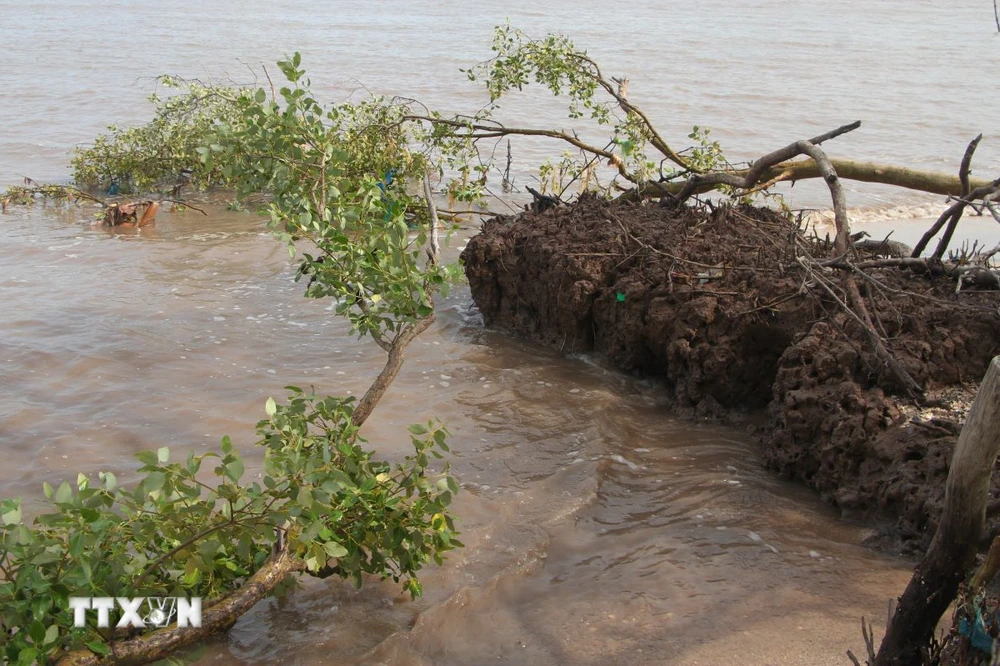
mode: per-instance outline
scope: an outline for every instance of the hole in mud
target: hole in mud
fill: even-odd
[[[752,408],[765,408],[772,398],[772,389],[778,369],[778,361],[784,352],[792,343],[792,336],[786,331],[763,322],[759,322],[749,325],[743,338],[742,355],[745,361],[743,365],[744,383],[746,387],[746,405]]]

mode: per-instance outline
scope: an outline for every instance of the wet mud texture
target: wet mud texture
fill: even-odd
[[[872,352],[862,331],[833,299],[813,283],[795,260],[796,246],[821,260],[833,251],[824,240],[802,237],[794,223],[771,211],[747,207],[706,210],[651,203],[625,203],[586,198],[576,204],[487,221],[462,254],[473,297],[487,323],[566,352],[597,352],[622,371],[662,378],[676,408],[698,418],[733,420],[755,412],[767,415],[758,429],[767,465],[785,477],[805,482],[850,517],[876,521],[884,530],[884,545],[911,552],[925,547],[936,528],[950,458],[969,400],[991,357],[1000,352],[1000,296],[994,292],[954,293],[953,281],[891,269],[872,272],[873,280],[860,283],[872,316],[877,319],[889,349],[933,401],[919,408]],[[838,286],[843,276],[827,271],[826,277]],[[995,479],[993,497],[1000,497]]]

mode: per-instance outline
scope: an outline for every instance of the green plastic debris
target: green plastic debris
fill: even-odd
[[[617,300],[620,302],[625,302],[626,298],[625,294],[621,292],[617,292]]]

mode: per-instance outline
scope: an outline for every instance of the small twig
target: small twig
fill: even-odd
[[[196,211],[208,217],[208,213],[203,209],[188,202],[182,200],[168,199],[159,199],[162,201],[171,203],[185,207]]]
[[[267,78],[271,91],[271,96],[272,102],[276,101],[277,97],[275,90],[275,87],[267,70],[266,66],[262,64],[261,66],[266,78]]]
[[[622,221],[616,216],[608,214],[619,226],[627,237],[645,249],[657,254],[661,255],[678,262],[709,269],[718,269],[722,267],[705,264],[685,259],[660,250],[647,244],[629,232]]]
[[[430,246],[428,250],[429,261],[432,266],[437,264],[440,251],[439,238],[439,219],[430,183],[429,176],[425,173],[423,179],[423,187],[429,214],[431,227],[430,242]]]
[[[869,322],[853,309],[841,298],[832,289],[806,262],[806,257],[799,256],[797,260],[800,265],[815,278],[814,282],[822,288],[848,316],[856,322],[866,334],[878,358],[889,367],[900,381],[907,392],[914,396],[923,395],[923,390],[887,349],[878,333]],[[860,302],[860,296],[854,283],[849,277],[846,285],[848,289],[853,285],[854,293],[848,290],[847,295],[848,299],[856,303]],[[807,257],[814,265],[821,266],[811,257]]]

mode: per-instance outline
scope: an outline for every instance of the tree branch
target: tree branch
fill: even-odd
[[[410,343],[433,323],[434,317],[433,313],[415,322],[405,325],[402,330],[392,342],[388,354],[387,362],[378,376],[364,395],[358,402],[353,412],[352,421],[354,425],[360,427],[365,422],[400,370],[404,360],[404,350]]]
[[[174,626],[112,644],[113,652],[111,656],[103,657],[86,650],[71,652],[58,661],[58,666],[102,666],[150,663],[167,657],[177,651],[204,641],[210,635],[227,629],[242,615],[277,587],[288,574],[305,570],[305,563],[300,559],[292,557],[286,549],[274,555],[238,590],[204,611],[200,628],[189,627],[181,628]]]

